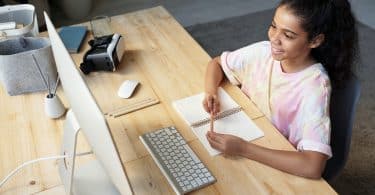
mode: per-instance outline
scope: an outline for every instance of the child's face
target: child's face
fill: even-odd
[[[308,33],[303,30],[301,26],[299,18],[293,14],[293,13],[287,6],[282,6],[277,9],[272,22],[269,29],[268,33],[269,39],[271,43],[271,47],[272,55],[274,59],[279,61],[288,60],[297,61],[305,59],[310,55],[311,47],[308,40]]]

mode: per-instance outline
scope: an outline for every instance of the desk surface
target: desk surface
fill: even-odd
[[[98,104],[104,113],[128,104],[134,101],[150,96],[157,97],[161,103],[117,118],[106,117],[134,192],[136,194],[174,194],[173,190],[140,141],[138,137],[144,133],[159,128],[174,125],[186,139],[192,148],[217,178],[218,182],[191,194],[335,194],[334,190],[323,180],[310,180],[285,173],[245,158],[217,156],[211,157],[188,127],[173,109],[171,102],[203,91],[205,67],[211,58],[162,6],[113,17],[111,24],[113,31],[125,35],[126,50],[123,62],[119,65],[119,70],[113,73],[106,72],[94,73],[84,77]],[[2,109],[0,117],[0,179],[20,164],[31,159],[59,154],[61,144],[63,119],[53,120],[46,118],[43,111],[43,101],[44,93],[36,93],[11,97],[7,95],[4,88],[0,88],[0,105]],[[0,191],[3,194],[60,194],[64,193],[58,173],[56,161],[47,161],[27,167],[10,180]],[[265,133],[264,137],[254,141],[254,143],[274,149],[295,150],[254,105],[237,87],[224,82],[223,87]],[[116,90],[124,79],[135,79],[140,81],[141,85],[132,99],[128,100],[121,99],[116,96]],[[79,141],[79,151],[85,151],[90,149],[81,135]],[[81,62],[83,53],[72,55],[77,65]],[[94,157],[80,157],[79,164]],[[58,93],[67,106],[62,90],[58,89]],[[87,43],[83,49],[88,50]]]

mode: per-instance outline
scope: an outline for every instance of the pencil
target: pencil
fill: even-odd
[[[131,108],[130,108],[126,110],[122,110],[118,112],[114,113],[109,116],[111,116],[115,118],[119,117],[119,116],[127,114],[131,112],[137,111],[144,108],[151,106],[152,106],[159,103],[159,100],[153,100],[149,102],[147,102],[144,104]]]
[[[210,119],[210,131],[213,132],[214,130],[214,121],[213,106],[213,100],[211,103]]]
[[[213,132],[214,124],[214,118],[213,113],[211,110],[210,124],[210,131]]]

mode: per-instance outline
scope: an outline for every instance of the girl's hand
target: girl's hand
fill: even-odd
[[[224,154],[233,155],[240,155],[243,153],[247,143],[246,141],[238,137],[231,135],[217,133],[210,131],[208,131],[206,135],[207,138],[211,146],[216,149],[224,153]]]
[[[220,112],[220,102],[218,97],[215,93],[214,95],[212,94],[206,93],[203,102],[203,106],[206,111],[206,112],[211,113],[211,111],[212,111],[214,115],[215,115]]]

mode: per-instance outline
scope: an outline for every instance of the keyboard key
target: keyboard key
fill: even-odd
[[[197,185],[202,185],[203,183],[203,182],[200,178],[196,178],[195,181],[199,184]]]
[[[188,145],[184,145],[184,147],[186,150],[190,155],[194,161],[196,163],[197,163],[201,162],[194,152],[192,151]]]
[[[208,182],[207,178],[203,178],[202,180],[204,183]]]
[[[164,131],[168,134],[166,135],[170,135],[168,136],[172,135],[172,133],[170,129],[169,128]]]
[[[192,181],[191,183],[193,187],[199,186],[198,185],[198,183],[196,181]]]

